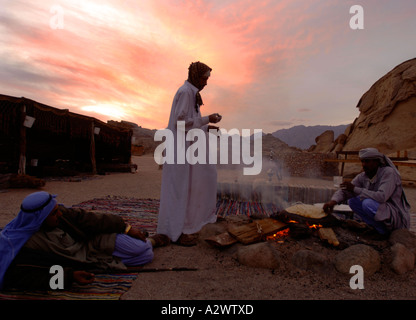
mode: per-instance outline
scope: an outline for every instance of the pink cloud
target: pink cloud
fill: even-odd
[[[19,52],[23,48],[29,58],[33,72],[56,78],[60,80],[43,84],[47,89],[37,95],[40,100],[54,101],[60,105],[78,110],[94,102],[103,105],[118,103],[126,106],[126,115],[159,126],[165,123],[169,113],[171,101],[176,89],[186,78],[189,63],[196,60],[204,61],[214,69],[210,84],[204,93],[206,97],[206,112],[218,112],[214,105],[221,104],[222,112],[230,114],[240,108],[246,108],[247,93],[253,83],[259,83],[273,77],[275,72],[282,72],[300,56],[294,52],[306,48],[312,44],[314,37],[312,33],[290,28],[295,24],[302,23],[307,19],[301,8],[291,6],[290,1],[264,1],[254,2],[246,0],[237,2],[220,3],[197,1],[157,1],[141,2],[130,7],[125,4],[108,1],[103,3],[85,2],[75,5],[70,2],[61,2],[65,15],[65,29],[53,31],[48,24],[50,5],[31,5],[30,13],[20,20],[16,15],[11,20],[18,31],[13,51]],[[35,92],[40,88],[37,84],[27,88],[26,92]],[[33,32],[26,33],[30,24]],[[33,23],[39,20],[43,23]]]
[[[211,66],[213,71],[207,87],[202,93],[205,103],[203,113],[218,112],[224,115],[223,126],[232,127],[238,122],[247,124],[245,118],[258,120],[259,125],[270,123],[269,119],[261,120],[262,114],[275,113],[280,117],[294,117],[289,113],[313,108],[309,106],[297,105],[290,108],[292,101],[305,101],[298,98],[297,84],[292,75],[303,77],[307,66],[316,57],[328,55],[335,47],[348,49],[346,38],[351,36],[348,27],[350,1],[268,0],[253,1],[249,0],[221,1],[159,0],[123,1],[110,0],[58,1],[65,14],[65,26],[63,30],[54,30],[49,27],[50,9],[57,1],[29,2],[15,0],[9,1],[0,17],[0,58],[2,68],[0,72],[2,88],[7,91],[2,93],[28,97],[58,107],[64,107],[79,112],[84,112],[82,108],[96,104],[97,108],[89,108],[98,112],[110,105],[124,110],[125,120],[136,122],[146,127],[159,128],[166,125],[174,93],[187,77],[187,68],[192,61],[200,60]],[[394,6],[392,17],[395,22],[408,15]],[[314,79],[311,71],[302,82],[305,86]],[[354,34],[353,44],[369,39]],[[377,21],[377,12],[371,10],[368,21]],[[388,4],[388,0],[372,1],[367,5]],[[339,61],[337,57],[327,62],[333,64]],[[107,116],[93,113],[105,121]],[[321,92],[312,97],[317,100]],[[314,105],[323,105],[318,101]]]

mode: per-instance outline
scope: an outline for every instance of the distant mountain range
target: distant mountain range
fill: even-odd
[[[323,125],[309,126],[300,125],[287,129],[281,129],[276,131],[272,133],[273,136],[281,140],[286,143],[292,147],[296,147],[302,149],[308,149],[312,145],[316,144],[315,138],[320,135],[324,132],[328,130],[334,131],[334,139],[336,139],[340,134],[344,133],[348,125],[330,126]]]

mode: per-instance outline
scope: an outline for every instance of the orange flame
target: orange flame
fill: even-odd
[[[268,236],[266,238],[267,241],[274,241],[278,243],[283,243],[285,238],[290,235],[289,234],[290,229],[289,227],[285,229]],[[318,230],[318,229],[324,227],[320,224],[307,224],[310,229]],[[293,220],[291,220],[286,223],[292,224],[300,222]]]
[[[311,224],[313,225],[308,225],[310,229],[316,229],[316,230],[323,227],[321,224]]]
[[[287,228],[285,229],[275,233],[272,235],[266,237],[266,240],[269,241],[269,240],[279,242],[277,243],[281,243],[285,242],[282,240],[289,235],[289,228]]]

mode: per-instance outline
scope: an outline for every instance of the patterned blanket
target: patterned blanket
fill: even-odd
[[[107,196],[109,197],[89,200],[73,206],[74,207],[81,208],[85,210],[109,214],[116,214],[124,218],[123,219],[134,227],[145,229],[151,235],[156,233],[158,211],[160,201],[157,199],[139,199],[133,198],[113,197]]]
[[[0,291],[0,300],[119,300],[122,294],[126,292],[131,286],[133,281],[137,278],[137,274],[118,274],[114,275],[106,274],[97,274],[95,278],[94,282],[88,285],[83,286],[75,284],[73,286],[70,290],[51,290],[46,292],[42,291],[20,291],[16,290],[8,291]]]

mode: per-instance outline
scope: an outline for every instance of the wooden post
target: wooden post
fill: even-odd
[[[96,151],[95,146],[94,127],[94,122],[92,119],[91,124],[91,129],[90,148],[90,156],[92,167],[92,172],[94,175],[97,174],[96,159],[95,155]]]
[[[24,125],[24,123],[26,115],[26,106],[23,104],[21,108],[20,119],[20,137],[19,141],[20,145],[19,160],[18,175],[22,175],[26,174],[26,145],[27,141],[26,136],[26,128]]]
[[[342,162],[341,169],[341,176],[343,176],[344,172],[345,162]],[[345,153],[345,157],[343,158],[347,159],[347,153]]]

